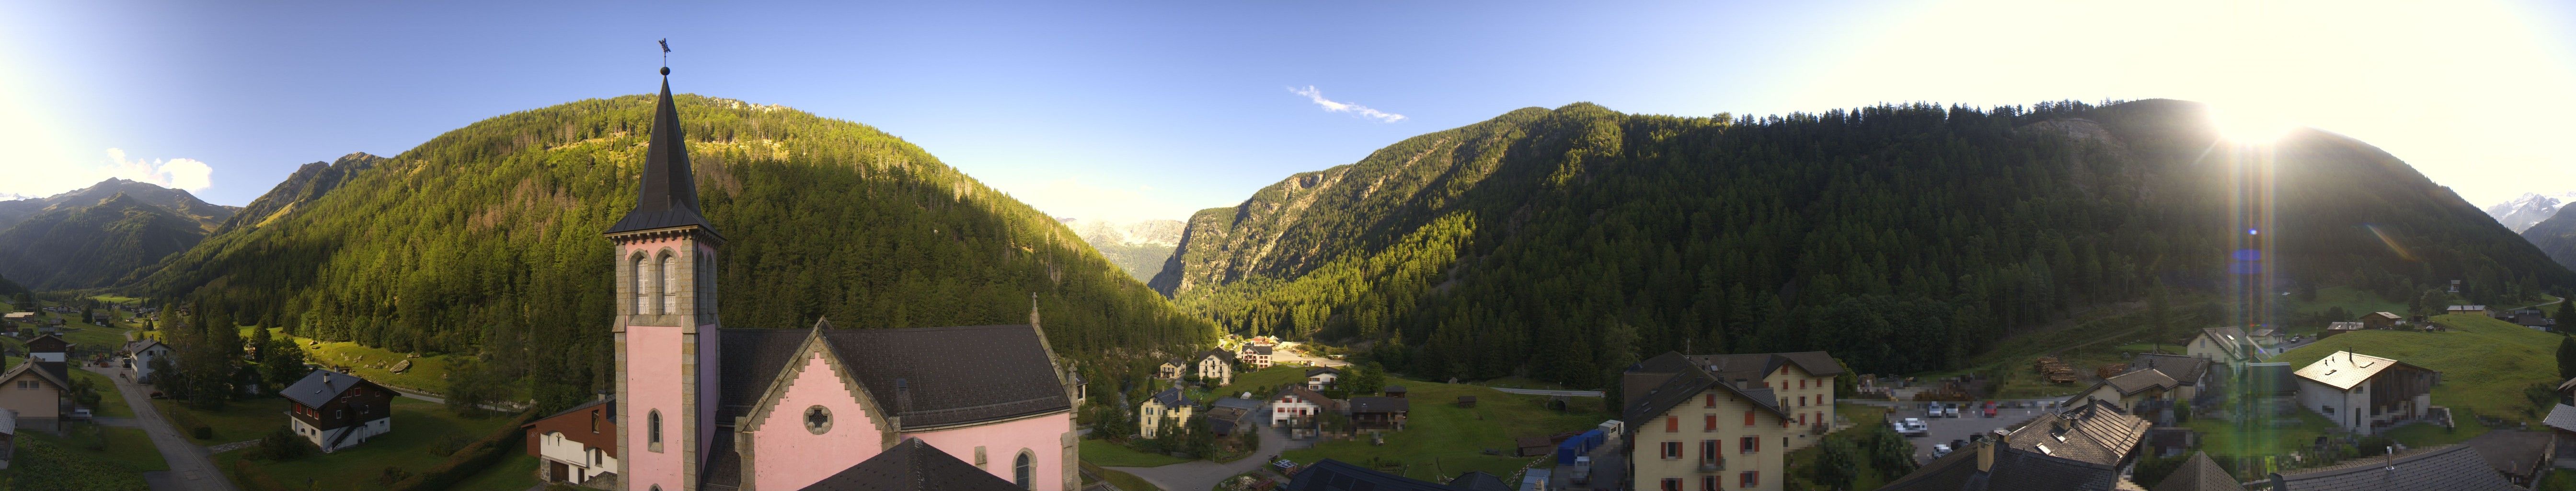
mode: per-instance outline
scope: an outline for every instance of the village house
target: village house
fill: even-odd
[[[2088,401],[2103,401],[2133,413],[2143,413],[2142,408],[2153,406],[2155,402],[2170,401],[2168,397],[2179,385],[2174,379],[2158,370],[2149,369],[2131,371],[2111,377],[2087,390],[2067,400],[2064,404],[2071,407],[2084,404]]]
[[[1306,380],[1305,385],[1310,390],[1320,391],[1334,388],[1342,374],[1340,370],[1332,367],[1319,367],[1308,368],[1305,373]]]
[[[2206,395],[2203,389],[2212,386],[2213,372],[2210,360],[2190,356],[2158,353],[2142,353],[2133,357],[2128,370],[2133,371],[2156,370],[2175,381],[2170,398],[2177,401],[2196,401]]]
[[[28,359],[32,361],[57,362],[67,362],[68,354],[75,345],[60,337],[52,334],[44,334],[31,339],[25,342],[28,352]]]
[[[1672,370],[1657,385],[1626,390],[1629,402],[1623,411],[1625,454],[1634,489],[1664,491],[1720,489],[1783,490],[1785,455],[1790,451],[1783,435],[1790,433],[1790,413],[1779,406],[1776,392],[1753,379],[1726,380],[1669,352],[1643,363],[1653,370]]]
[[[1158,366],[1157,378],[1171,380],[1179,380],[1187,374],[1189,369],[1189,364],[1183,360],[1175,358],[1170,359]]]
[[[2284,342],[2284,337],[2278,329],[2267,327],[2261,327],[2253,330],[2247,334],[2259,346],[2268,346],[2280,344]]]
[[[2275,490],[2306,491],[2486,491],[2522,489],[2511,484],[2474,450],[2463,444],[2405,450],[2393,455],[2357,458],[2330,466],[2274,474],[2267,480]]]
[[[573,484],[611,483],[618,465],[616,444],[617,418],[615,399],[605,397],[523,424],[529,454],[542,459],[537,475],[543,482]]]
[[[1247,344],[1240,353],[1240,361],[1247,368],[1253,370],[1268,369],[1272,364],[1274,345],[1266,344]]]
[[[171,351],[170,347],[155,340],[147,339],[127,342],[121,350],[121,368],[137,383],[151,383],[153,374],[153,361],[166,359]]]
[[[1380,389],[1380,393],[1387,397],[1398,398],[1405,398],[1409,393],[1407,388],[1401,385],[1393,384],[1389,384],[1384,386]]]
[[[2044,413],[2015,429],[1981,434],[1968,447],[1928,462],[1913,472],[1881,487],[1880,491],[1995,491],[2028,490],[2106,491],[2136,489],[2122,480],[2122,469],[2134,463],[2141,452],[2137,451],[2151,423],[2123,412],[2106,401],[2091,401],[2083,405]]]
[[[2359,322],[2330,322],[2319,334],[2319,339],[2347,333],[2355,332],[2369,328],[2370,324]]]
[[[1340,413],[1340,403],[1304,387],[1290,385],[1281,389],[1269,399],[1272,426],[1289,428],[1292,437],[1303,438],[1314,436],[1318,416],[1327,413]]]
[[[1214,380],[1216,385],[1226,385],[1231,383],[1233,372],[1232,356],[1221,350],[1209,350],[1199,354],[1196,363],[1198,376],[1203,379]]]
[[[329,370],[315,370],[279,393],[293,403],[288,412],[290,427],[296,434],[308,439],[326,453],[357,445],[375,436],[390,432],[391,401],[396,395],[392,390],[359,377]]]
[[[1203,417],[1208,420],[1210,429],[1218,436],[1232,436],[1238,430],[1252,429],[1253,415],[1262,405],[1262,401],[1232,397],[1223,397],[1213,402]]]
[[[634,207],[602,233],[611,252],[616,316],[609,328],[615,352],[617,480],[625,489],[679,491],[739,489],[794,490],[868,473],[871,459],[894,452],[892,467],[921,462],[937,451],[1026,491],[1069,491],[1080,488],[1072,388],[1039,320],[1035,295],[1027,323],[936,327],[870,326],[866,329],[834,329],[820,318],[810,326],[731,327],[722,325],[715,283],[726,239],[701,211],[681,120],[666,79],[654,103]]]
[[[1776,400],[1771,402],[1798,431],[1784,433],[1789,450],[1800,449],[1819,441],[1819,435],[1831,426],[1834,404],[1838,397],[1834,388],[1835,377],[1844,373],[1842,365],[1825,351],[1711,355],[1687,355],[1671,352],[1644,360],[1622,372],[1620,382],[1626,399],[1622,405],[1633,405],[1647,393],[1687,368],[1696,368],[1718,379],[1732,383],[1747,382],[1767,389]]]
[[[2237,327],[2203,328],[2201,334],[2194,337],[2186,346],[2186,354],[2220,363],[2238,364],[2243,363],[2260,362],[2269,356],[2259,344],[2241,328]]]
[[[2339,351],[2296,370],[2299,405],[2324,416],[2346,430],[2366,434],[2375,434],[2393,424],[2425,415],[2430,407],[2430,389],[2439,382],[2440,373],[2391,359]]]
[[[69,412],[71,383],[67,365],[61,362],[30,361],[21,363],[0,374],[0,384],[6,384],[0,391],[0,407],[14,412],[17,427],[45,431],[57,430],[62,417]]]
[[[8,313],[4,315],[0,315],[0,319],[4,319],[12,325],[31,325],[40,318],[36,312],[26,311]]]
[[[2369,329],[2394,329],[2405,322],[2404,317],[2391,312],[2375,312],[2364,316],[2359,320]]]
[[[1194,409],[1178,387],[1164,389],[1141,403],[1137,412],[1139,436],[1145,438],[1157,438],[1168,431],[1183,431]]]
[[[1347,402],[1346,408],[1354,427],[1361,430],[1385,430],[1402,431],[1409,412],[1409,400],[1398,397],[1354,397]]]
[[[2445,314],[2459,314],[2488,315],[2488,309],[2486,305],[2450,305],[2445,308]]]

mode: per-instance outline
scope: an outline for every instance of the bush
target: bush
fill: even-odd
[[[204,440],[210,440],[214,439],[214,435],[211,426],[198,425],[191,428],[191,434],[193,438]]]
[[[279,428],[264,436],[258,445],[245,454],[245,458],[261,460],[290,461],[320,453],[319,448],[310,441],[286,428]]]
[[[472,443],[465,435],[448,434],[435,441],[428,447],[428,451],[434,455],[448,457]]]
[[[466,444],[442,462],[406,479],[390,483],[388,488],[396,491],[425,490],[444,490],[483,471],[495,462],[515,451],[523,451],[525,434],[520,426],[538,418],[538,414],[531,411],[522,413],[511,422],[485,437]]]
[[[388,466],[384,467],[379,479],[388,486],[411,478],[414,474],[409,471],[396,466]]]

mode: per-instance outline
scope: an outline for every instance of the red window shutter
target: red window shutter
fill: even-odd
[[[1677,478],[1666,478],[1662,480],[1662,489],[1666,491],[1682,491],[1681,486],[1681,479]]]
[[[1666,432],[1678,432],[1678,416],[1668,417],[1667,419]]]
[[[1704,431],[1714,431],[1716,426],[1716,416],[1713,414],[1704,415]]]
[[[1744,425],[1748,427],[1755,426],[1756,424],[1756,412],[1752,410],[1747,410],[1744,414]]]
[[[1758,471],[1746,471],[1741,474],[1740,486],[1749,488],[1758,486]]]
[[[1716,397],[1714,393],[1704,394],[1704,407],[1713,408],[1716,404]]]
[[[1717,478],[1714,476],[1703,476],[1703,491],[1718,491]]]

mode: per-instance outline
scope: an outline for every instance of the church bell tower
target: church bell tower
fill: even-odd
[[[717,438],[715,419],[721,332],[716,311],[715,269],[717,249],[724,241],[700,211],[682,131],[668,84],[669,69],[665,66],[636,206],[604,233],[615,246],[617,322],[612,326],[616,357],[616,397],[619,402],[619,476],[626,489],[637,491],[692,491],[698,489],[708,451]]]

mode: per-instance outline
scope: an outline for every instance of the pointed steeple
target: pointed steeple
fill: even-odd
[[[605,233],[611,234],[658,229],[697,226],[711,236],[719,236],[701,212],[684,138],[668,83],[669,68],[660,69],[664,77],[659,95],[646,156],[646,163],[635,208]]]

